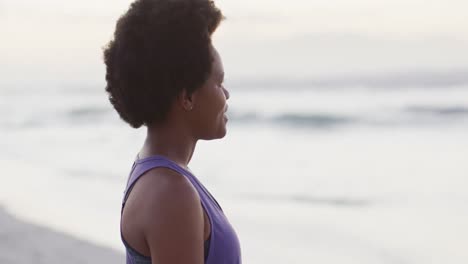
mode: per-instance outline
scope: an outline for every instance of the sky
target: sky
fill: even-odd
[[[214,35],[214,42],[222,56],[227,79],[241,80],[246,79],[331,79],[335,78],[409,73],[468,72],[468,15],[468,1],[458,0],[338,0],[334,1],[316,0],[291,0],[287,1],[267,0],[227,0],[215,1],[227,18]],[[4,76],[1,85],[52,83],[80,83],[92,85],[103,82],[105,69],[102,60],[102,47],[111,39],[117,18],[124,13],[132,1],[122,0],[82,1],[68,1],[46,0],[41,1],[11,0],[0,0],[0,69]]]

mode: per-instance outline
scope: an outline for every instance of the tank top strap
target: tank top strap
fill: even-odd
[[[129,192],[140,177],[147,172],[152,169],[160,167],[170,168],[187,177],[188,172],[174,162],[163,156],[156,155],[153,156],[137,160],[134,161],[132,168],[128,177],[127,185],[125,189],[123,198],[122,205],[124,205],[128,196]]]
[[[217,201],[198,179],[189,171],[183,168],[179,165],[166,157],[159,155],[156,155],[141,159],[136,159],[132,167],[124,193],[122,203],[122,212],[127,198],[131,190],[138,179],[145,173],[150,170],[155,168],[162,167],[169,168],[185,176],[192,184],[198,191],[203,201],[208,199],[215,203],[217,208],[223,213],[223,210]],[[206,195],[206,198],[202,197]]]

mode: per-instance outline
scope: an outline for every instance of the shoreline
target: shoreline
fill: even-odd
[[[9,264],[28,264],[32,263],[43,264],[49,264],[70,263],[68,264],[115,263],[124,264],[126,258],[122,253],[112,249],[97,245],[51,229],[34,224],[29,223],[18,219],[0,206],[0,263]]]

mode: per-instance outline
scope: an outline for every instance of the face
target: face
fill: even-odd
[[[192,117],[194,131],[196,134],[197,138],[206,140],[222,138],[226,135],[226,124],[228,120],[226,114],[228,106],[227,106],[226,102],[229,97],[229,93],[223,85],[224,77],[224,71],[221,59],[217,51],[213,47],[212,50],[213,62],[211,72],[209,77],[203,86],[196,90],[192,95],[193,104]]]

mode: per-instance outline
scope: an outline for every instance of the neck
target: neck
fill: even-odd
[[[189,129],[172,125],[165,125],[161,126],[148,126],[146,139],[142,148],[139,154],[139,159],[156,155],[161,155],[175,162],[181,166],[187,168],[196,147],[197,140],[190,135]]]

